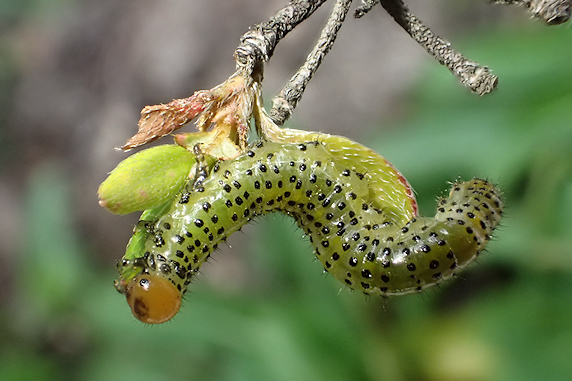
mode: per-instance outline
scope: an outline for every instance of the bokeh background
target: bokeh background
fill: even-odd
[[[115,263],[121,256],[138,215],[114,216],[97,205],[96,189],[107,173],[128,154],[113,150],[135,132],[140,109],[148,104],[164,103],[219,84],[234,71],[232,54],[247,26],[261,22],[287,3],[282,0],[0,0],[0,380],[457,380],[570,380],[572,375],[572,59],[570,23],[549,28],[520,9],[473,0],[409,1],[413,11],[470,58],[489,66],[500,78],[499,91],[481,98],[471,94],[411,40],[380,8],[360,20],[348,19],[335,46],[310,85],[289,126],[344,134],[379,151],[401,170],[416,190],[423,214],[432,214],[436,197],[456,178],[487,177],[503,188],[507,206],[506,217],[486,255],[454,281],[421,294],[384,300],[349,291],[323,272],[308,243],[292,221],[277,215],[261,218],[230,238],[192,285],[179,316],[162,326],[146,326],[133,319],[123,297],[114,290]],[[280,43],[267,68],[264,93],[269,101],[305,58],[332,5],[327,4]]]

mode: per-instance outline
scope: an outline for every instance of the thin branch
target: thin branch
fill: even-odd
[[[356,8],[354,15],[355,18],[360,18],[362,17],[370,11],[376,5],[381,1],[379,0],[362,0],[362,5]]]
[[[270,112],[271,119],[278,125],[282,125],[291,115],[294,109],[301,98],[307,85],[320,65],[323,59],[330,50],[333,44],[349,10],[352,0],[338,0],[335,5],[329,18],[323,29],[319,38],[313,49],[307,57],[305,62],[276,97],[273,100],[273,107]]]
[[[436,35],[415,16],[411,13],[405,4],[400,0],[381,0],[381,4],[384,8],[404,30],[428,52],[442,64],[446,66],[463,84],[479,95],[484,95],[492,91],[498,83],[498,78],[490,72],[487,67],[480,66],[477,62],[470,61],[461,54],[453,49],[448,42]]]
[[[243,74],[250,75],[256,70],[261,70],[261,66],[270,59],[278,42],[289,32],[300,23],[312,15],[326,0],[292,0],[290,4],[275,14],[270,20],[252,27],[242,36],[240,44],[235,52],[235,59],[237,66],[237,71],[242,71]]]
[[[528,9],[529,12],[533,14],[534,17],[544,20],[549,25],[555,25],[563,23],[569,20],[571,16],[572,4],[571,0],[488,0],[498,4],[508,4],[517,5]]]

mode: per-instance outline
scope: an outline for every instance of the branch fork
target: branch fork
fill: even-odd
[[[153,141],[175,131],[196,118],[197,133],[177,135],[175,141],[179,144],[190,149],[200,143],[202,152],[223,159],[235,157],[245,150],[248,140],[250,121],[254,117],[257,131],[263,135],[265,130],[258,125],[261,120],[281,127],[291,116],[307,85],[334,43],[338,33],[349,11],[352,0],[336,0],[331,13],[314,47],[304,63],[273,100],[273,105],[268,115],[262,107],[261,92],[264,65],[269,61],[278,43],[300,23],[310,17],[327,0],[293,0],[264,23],[252,27],[243,35],[235,52],[236,72],[226,81],[212,89],[199,91],[187,98],[174,100],[170,103],[146,107],[142,110],[137,133],[120,149],[129,150]],[[447,67],[460,82],[478,95],[484,95],[494,90],[499,80],[488,68],[468,59],[451,47],[450,43],[435,34],[412,13],[402,0],[362,0],[362,4],[355,9],[354,18],[364,17],[378,4],[422,47],[441,64]],[[545,21],[549,25],[561,24],[571,18],[572,0],[491,0],[495,3],[515,5],[525,8],[535,17]],[[265,113],[263,117],[252,113]]]

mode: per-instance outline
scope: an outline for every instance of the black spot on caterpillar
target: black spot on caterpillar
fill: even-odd
[[[126,294],[135,316],[144,322],[153,323],[169,320],[179,309],[181,295],[185,293],[188,285],[218,244],[250,220],[265,213],[278,211],[293,217],[310,239],[325,270],[349,287],[368,294],[395,295],[419,291],[453,276],[454,272],[472,262],[484,248],[500,219],[503,207],[499,192],[492,184],[478,179],[454,184],[449,197],[438,200],[437,214],[432,218],[414,217],[404,224],[397,221],[380,209],[373,206],[367,178],[339,163],[322,143],[289,144],[260,142],[237,159],[216,163],[207,178],[196,189],[184,189],[171,204],[143,214],[120,268],[121,279],[117,284],[118,290]],[[153,284],[162,284],[157,296],[151,293]]]

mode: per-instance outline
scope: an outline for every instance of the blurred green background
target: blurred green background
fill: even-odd
[[[93,174],[93,167],[58,154],[81,140],[87,146],[95,144],[93,139],[67,140],[47,129],[20,131],[16,122],[19,85],[34,62],[18,62],[12,46],[13,39],[26,39],[12,30],[26,19],[32,24],[65,9],[74,2],[54,1],[51,8],[42,8],[41,2],[4,1],[0,13],[6,34],[0,40],[0,97],[4,110],[0,118],[2,238],[0,273],[0,380],[293,380],[572,380],[572,69],[570,25],[549,28],[519,12],[515,22],[483,24],[455,38],[455,46],[478,61],[489,64],[500,78],[500,88],[493,94],[480,98],[463,89],[445,69],[425,58],[414,83],[401,91],[399,112],[353,137],[379,151],[404,173],[417,192],[422,214],[433,214],[435,201],[456,178],[485,177],[499,184],[506,200],[506,216],[486,254],[455,280],[421,294],[384,300],[351,292],[322,271],[320,264],[312,258],[310,245],[290,220],[276,214],[260,219],[228,241],[239,248],[224,250],[205,266],[205,274],[192,284],[181,311],[173,321],[159,326],[146,326],[133,319],[123,298],[113,290],[114,260],[120,258],[136,217],[106,216],[104,211],[84,212],[83,201],[95,204],[95,189],[112,165]],[[113,234],[93,222],[96,218],[101,226],[123,221]],[[102,148],[107,156],[120,139]],[[125,136],[134,131],[134,124],[125,127]],[[470,12],[471,1],[458,8]],[[86,172],[95,178],[85,186]]]

